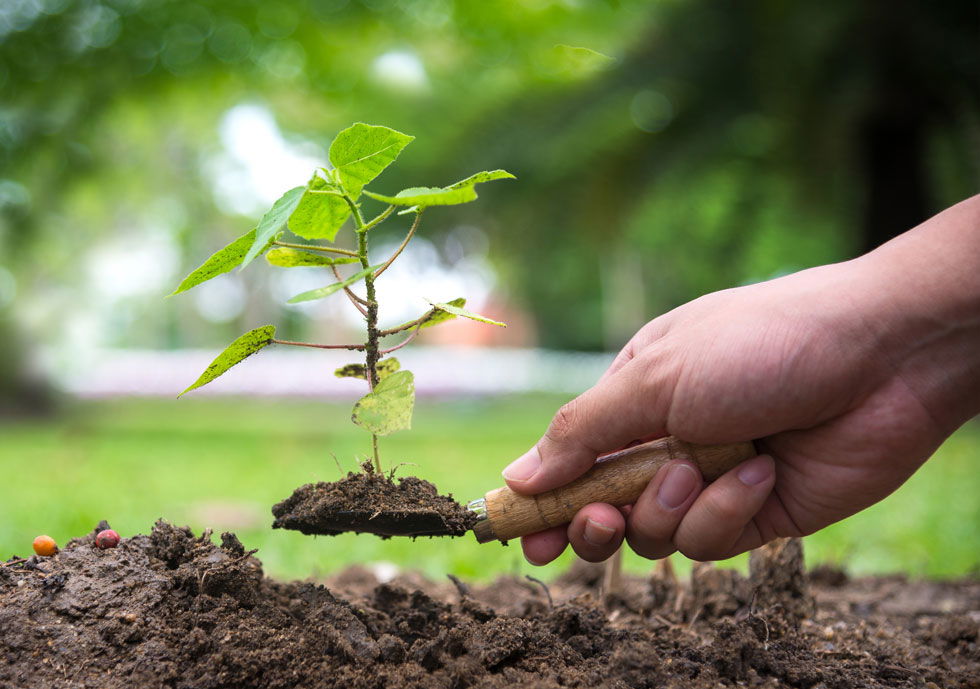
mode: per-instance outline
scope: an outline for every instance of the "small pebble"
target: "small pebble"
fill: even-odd
[[[95,544],[99,549],[109,549],[114,548],[119,544],[120,538],[117,532],[111,529],[107,529],[102,531],[101,531],[96,535]]]

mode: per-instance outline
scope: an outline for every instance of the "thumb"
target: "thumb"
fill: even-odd
[[[605,377],[595,386],[559,409],[544,435],[535,446],[504,469],[503,476],[510,488],[518,493],[535,494],[564,485],[588,471],[599,456],[622,448],[637,438],[666,435],[665,425],[673,388],[673,365],[655,352],[648,351],[626,363],[612,374]]]

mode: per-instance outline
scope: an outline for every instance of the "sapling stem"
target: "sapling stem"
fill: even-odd
[[[367,341],[365,347],[366,356],[365,360],[366,374],[369,388],[373,391],[378,381],[377,372],[379,331],[377,326],[378,318],[378,307],[373,273],[369,273],[364,277],[366,293],[367,311],[366,315],[367,325]],[[343,197],[351,209],[358,241],[358,256],[362,266],[365,270],[369,268],[367,228],[358,206],[347,193]],[[378,450],[378,436],[372,432],[372,443],[374,466],[378,473],[383,473]],[[376,217],[375,224],[380,221]]]
[[[362,344],[326,344],[310,343],[272,339],[271,343],[275,344],[323,349],[342,349],[354,351],[361,351],[365,350],[366,346]]]
[[[272,245],[290,248],[339,254],[355,258],[358,257],[357,252],[339,248],[331,247],[327,247],[316,245],[309,245],[276,241]]]

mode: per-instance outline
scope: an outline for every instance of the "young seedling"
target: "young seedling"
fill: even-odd
[[[256,227],[213,255],[182,281],[173,294],[180,293],[239,266],[243,268],[263,253],[269,264],[284,268],[321,266],[334,280],[325,286],[293,296],[288,303],[306,302],[344,293],[365,322],[365,340],[344,345],[277,340],[275,325],[265,325],[247,332],[231,343],[181,395],[212,381],[249,356],[272,344],[363,352],[365,360],[338,368],[335,376],[365,379],[369,392],[354,404],[352,421],[371,434],[373,467],[382,474],[377,438],[410,427],[414,403],[414,378],[391,354],[411,342],[421,330],[460,316],[498,326],[505,325],[465,309],[465,298],[430,303],[430,308],[413,320],[388,328],[380,328],[376,282],[402,253],[417,231],[424,211],[429,207],[463,204],[477,199],[476,184],[515,177],[504,170],[483,171],[444,187],[412,187],[391,196],[366,190],[366,186],[393,162],[414,137],[386,127],[357,123],[337,134],[329,149],[329,166],[317,169],[306,185],[288,190],[260,220]],[[396,213],[412,218],[402,242],[386,260],[372,266],[367,255],[372,231]],[[333,242],[348,219],[352,222],[357,250],[298,240]],[[362,204],[366,197],[385,204],[376,216],[366,220]],[[401,341],[383,348],[382,338],[401,334]],[[356,267],[348,276],[341,275],[343,265]],[[362,283],[364,293],[356,293]]]

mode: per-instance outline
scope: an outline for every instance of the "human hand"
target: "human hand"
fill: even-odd
[[[691,442],[708,444],[755,439],[760,454],[705,487],[694,464],[678,461],[663,466],[633,507],[622,510],[601,503],[582,508],[569,524],[523,538],[524,553],[531,562],[542,565],[558,556],[569,542],[584,560],[599,561],[612,555],[624,539],[644,557],[661,558],[677,550],[694,559],[724,559],[778,537],[806,535],[877,502],[899,487],[958,425],[974,414],[980,393],[980,327],[969,298],[960,300],[963,276],[971,290],[979,287],[957,252],[936,255],[935,234],[977,229],[980,204],[975,198],[931,220],[940,228],[918,228],[919,245],[905,237],[856,261],[812,269],[772,281],[707,295],[650,322],[629,342],[597,385],[560,409],[541,441],[503,472],[510,488],[531,495],[561,486],[587,471],[599,456],[639,440],[670,434]],[[938,285],[935,278],[938,260],[954,285]]]

